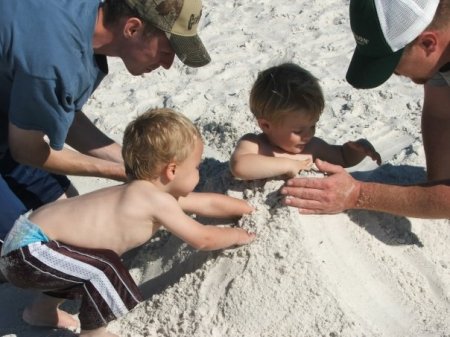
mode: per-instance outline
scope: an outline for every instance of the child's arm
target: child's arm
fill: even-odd
[[[256,135],[247,135],[241,138],[230,159],[230,170],[235,177],[246,180],[269,178],[281,175],[288,175],[289,177],[293,177],[301,170],[310,168],[312,164],[312,161],[308,159],[304,160],[298,160],[282,157],[277,157],[267,156],[259,154],[259,145]]]
[[[351,141],[347,142],[342,145],[331,145],[319,138],[315,138],[314,143],[311,147],[311,151],[314,153],[314,157],[342,167],[351,167],[356,165],[362,161],[367,155],[380,165],[381,163],[381,157],[370,142],[365,139],[360,139],[356,141]]]
[[[178,200],[179,204],[185,213],[193,213],[198,215],[207,217],[228,218],[240,217],[244,214],[250,213],[255,209],[244,200],[221,194],[217,193],[196,192],[192,192],[185,197],[180,197]]]
[[[347,142],[342,146],[342,150],[344,161],[344,167],[349,167],[354,166],[361,162],[367,155],[373,160],[379,165],[381,164],[381,158],[380,154],[376,151],[374,147],[368,140],[364,139],[358,139],[360,140]]]
[[[179,205],[176,199],[168,194],[158,197],[159,200],[154,202],[155,209],[154,220],[166,228],[170,232],[184,241],[194,248],[200,250],[213,250],[222,249],[236,245],[240,245],[247,244],[254,240],[255,234],[248,232],[241,228],[224,227],[203,225],[185,214]]]

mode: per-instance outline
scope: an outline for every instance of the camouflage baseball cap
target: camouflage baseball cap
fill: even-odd
[[[139,14],[142,19],[159,29],[165,32],[178,58],[186,65],[192,67],[200,67],[209,63],[211,59],[202,42],[197,34],[197,28],[202,12],[202,5],[201,0],[125,0],[125,2]]]

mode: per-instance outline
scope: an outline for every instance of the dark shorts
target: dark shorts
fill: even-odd
[[[0,239],[3,239],[18,217],[30,210],[35,209],[43,205],[56,200],[63,195],[70,185],[70,180],[65,176],[50,173],[40,169],[20,164],[14,161],[8,153],[0,161]]]
[[[3,283],[7,282],[6,278],[5,277],[1,271],[0,269],[0,284]],[[0,238],[0,251],[1,251],[3,243],[3,242]]]
[[[9,282],[20,288],[39,290],[50,296],[67,299],[81,299],[79,318],[82,330],[89,330],[96,329],[126,314],[143,300],[140,292],[133,279],[117,254],[111,250],[99,249],[89,249],[72,246],[54,241],[44,243],[39,241],[12,251],[0,258],[0,271],[5,275]]]

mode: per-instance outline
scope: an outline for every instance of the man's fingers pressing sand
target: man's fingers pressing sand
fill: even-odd
[[[316,165],[320,171],[325,172],[326,177],[322,178],[294,178],[287,181],[286,185],[281,189],[281,193],[286,196],[284,201],[286,205],[298,208],[300,213],[309,214],[330,214],[337,213],[350,208],[355,205],[359,192],[357,183],[342,167],[318,160],[316,160]]]

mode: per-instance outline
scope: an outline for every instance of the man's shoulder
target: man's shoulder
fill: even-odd
[[[440,70],[433,77],[428,83],[431,85],[436,86],[450,86],[450,63],[448,63],[441,67]]]
[[[93,32],[93,27],[96,19],[99,0],[79,0],[75,1],[61,0],[33,0],[23,0],[19,1],[2,1],[0,9],[7,13],[0,13],[0,29],[3,33],[1,43],[6,54],[14,57],[6,59],[7,67],[18,68],[23,72],[38,78],[52,79],[58,76],[53,73],[59,74],[63,71],[70,74],[68,78],[73,78],[72,64],[80,63],[86,53],[85,59],[91,59],[92,49],[91,41]],[[14,16],[13,20],[4,17],[5,15]]]
[[[450,72],[450,62],[446,64],[440,69],[439,73],[440,72]]]

